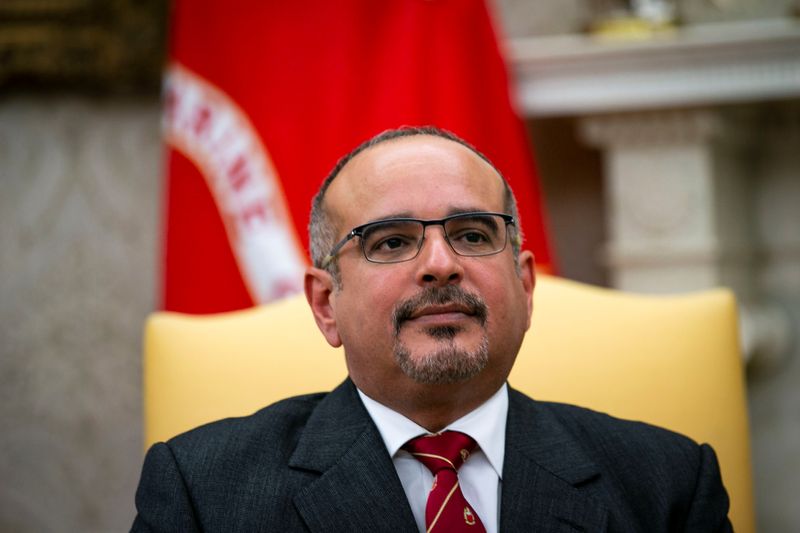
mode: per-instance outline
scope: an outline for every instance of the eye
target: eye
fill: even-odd
[[[469,227],[471,228],[462,228],[450,235],[450,240],[466,246],[480,246],[492,242],[491,236],[483,229]]]
[[[476,230],[464,230],[454,237],[469,244],[481,244],[486,242],[490,240],[486,234],[480,231]]]
[[[456,252],[465,255],[482,255],[496,251],[502,238],[500,232],[501,226],[493,215],[472,215],[454,217],[447,222],[446,230],[452,246]]]
[[[370,249],[377,252],[386,251],[394,251],[402,249],[413,244],[411,239],[409,237],[400,235],[392,235],[381,239],[370,246]]]
[[[368,259],[387,262],[392,261],[409,253],[413,254],[417,247],[422,228],[419,224],[406,221],[391,220],[374,224],[365,230],[363,236],[364,249]]]

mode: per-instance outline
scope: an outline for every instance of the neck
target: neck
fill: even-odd
[[[480,385],[467,381],[462,383],[435,385],[413,383],[401,390],[395,390],[390,393],[384,389],[371,387],[367,384],[356,384],[367,396],[401,414],[432,433],[437,433],[456,420],[477,408],[493,396],[502,385],[503,381],[496,384]]]

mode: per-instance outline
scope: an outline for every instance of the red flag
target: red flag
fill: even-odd
[[[386,129],[407,125],[435,125],[452,131],[472,143],[499,167],[516,193],[528,244],[535,251],[538,265],[548,268],[551,262],[534,166],[523,124],[512,107],[505,64],[483,0],[299,0],[290,2],[274,0],[176,0],[173,8],[171,62],[167,71],[165,125],[168,148],[168,176],[163,305],[164,309],[200,313],[240,309],[300,290],[303,266],[307,261],[307,226],[311,198],[338,158],[362,141]]]

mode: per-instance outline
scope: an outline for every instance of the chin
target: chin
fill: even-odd
[[[485,336],[473,347],[463,345],[455,340],[458,331],[451,335],[451,331],[438,331],[437,341],[434,346],[429,346],[425,349],[411,349],[403,343],[398,341],[395,346],[394,353],[395,359],[398,365],[405,374],[413,380],[422,384],[448,384],[466,381],[480,374],[487,367],[489,358],[488,340]]]

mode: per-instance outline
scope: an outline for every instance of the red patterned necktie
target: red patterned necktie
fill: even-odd
[[[440,434],[422,436],[410,440],[403,447],[430,470],[434,477],[433,485],[429,493],[426,508],[426,522],[427,532],[465,532],[484,533],[485,529],[477,514],[465,498],[459,485],[457,471],[460,466],[466,461],[477,443],[466,434],[452,431],[446,431]]]

